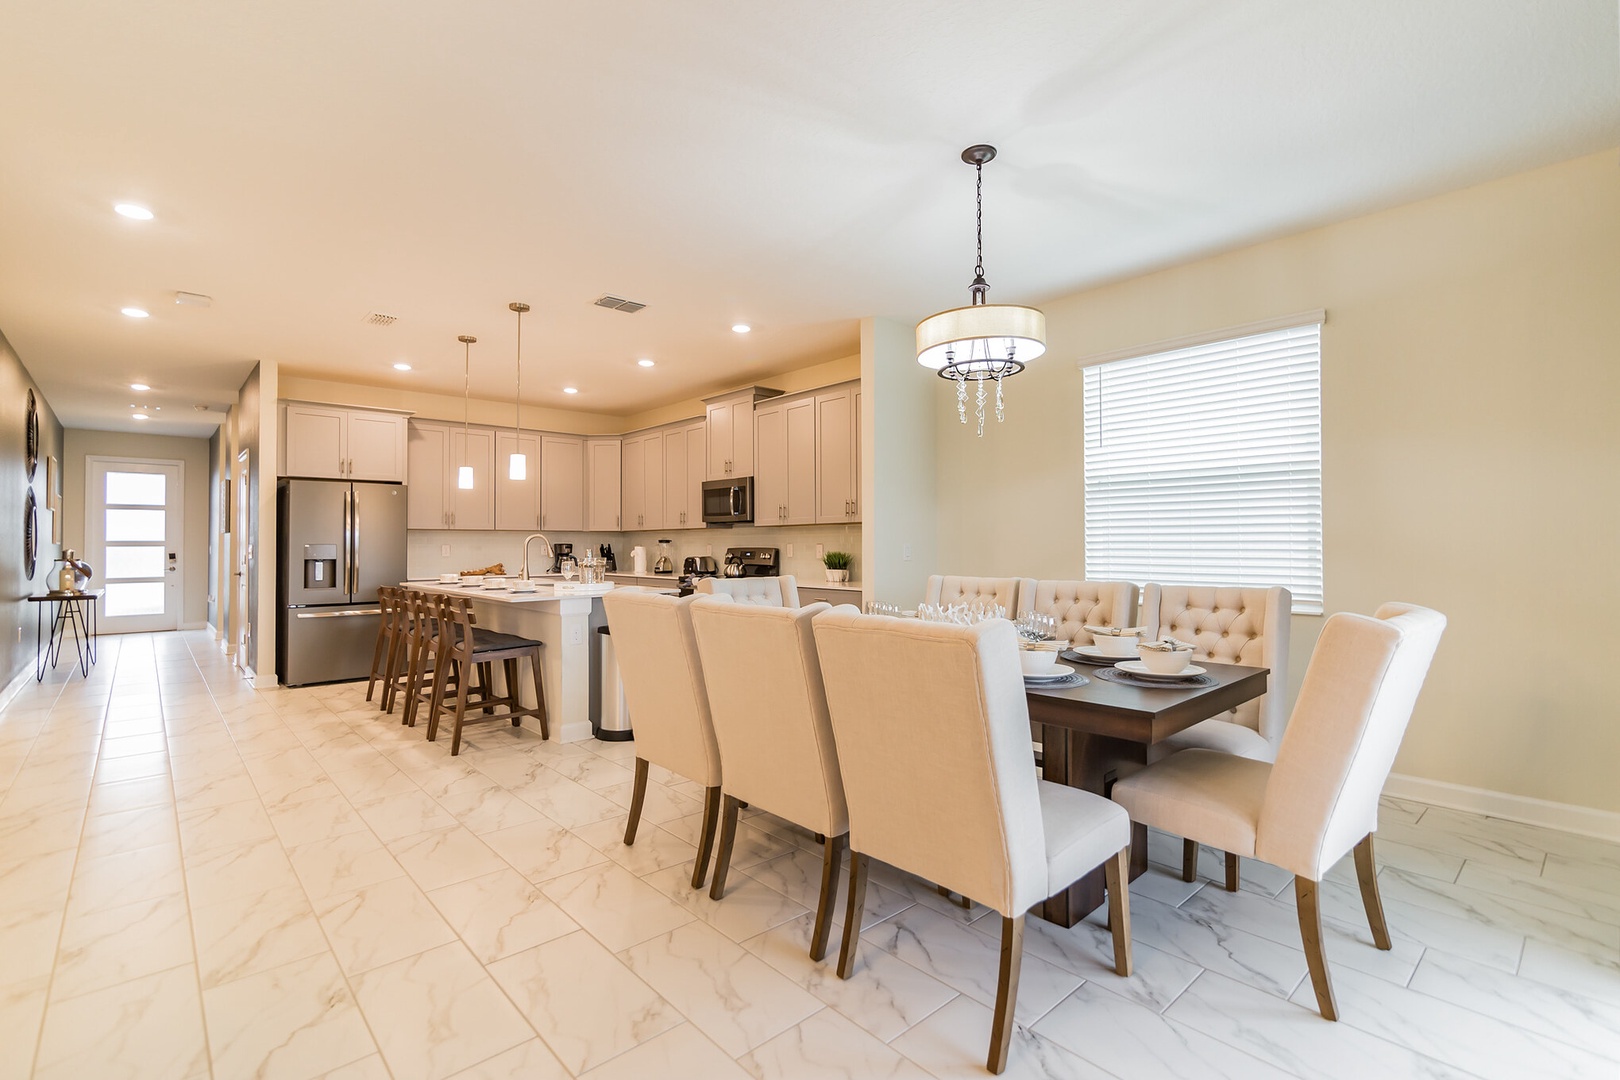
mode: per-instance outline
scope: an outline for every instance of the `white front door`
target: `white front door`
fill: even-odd
[[[104,595],[100,601],[100,630],[110,633],[174,630],[179,628],[183,597],[182,506],[183,462],[91,457],[87,459],[86,516],[87,555]]]

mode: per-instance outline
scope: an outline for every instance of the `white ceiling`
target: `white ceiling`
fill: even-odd
[[[473,394],[509,398],[514,368],[514,299],[535,305],[524,326],[524,401],[623,414],[762,374],[855,352],[860,316],[912,318],[964,302],[972,265],[972,173],[956,156],[968,143],[990,141],[1002,154],[986,171],[986,264],[994,301],[1031,302],[1176,261],[1620,144],[1620,65],[1614,0],[1258,0],[793,2],[444,3],[440,0],[24,4],[7,2],[0,128],[0,325],[68,426],[129,428],[130,380],[149,382],[163,418],[141,430],[204,434],[217,419],[190,407],[227,404],[257,359],[297,374],[461,393],[460,333],[474,333]],[[606,291],[648,304],[633,316],[591,306]],[[111,213],[125,199],[150,205],[157,220],[135,224]],[[176,289],[212,295],[209,309],[173,305]],[[386,330],[362,323],[371,310],[399,316]],[[153,312],[141,323],[118,314],[131,303]]]

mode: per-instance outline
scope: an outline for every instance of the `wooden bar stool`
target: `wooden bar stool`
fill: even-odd
[[[366,700],[371,702],[378,680],[384,682],[380,708],[385,712],[391,712],[391,696],[389,692],[396,667],[401,639],[398,616],[403,600],[403,589],[381,585],[378,589],[378,601],[381,614],[366,693]]]
[[[439,719],[446,712],[454,718],[451,755],[459,754],[462,730],[470,706],[481,709],[484,714],[493,714],[496,708],[504,707],[507,711],[497,716],[510,718],[513,727],[519,727],[524,716],[538,717],[543,740],[550,737],[544,694],[540,641],[477,628],[466,598],[444,598],[437,603],[438,659],[429,708],[427,739],[436,742]],[[530,662],[537,705],[531,708],[522,706],[518,686],[519,662],[525,658]],[[506,685],[505,696],[494,695],[491,669],[495,660],[503,663]],[[447,701],[449,679],[456,681],[454,702]],[[476,698],[470,695],[475,669],[478,686]]]
[[[407,694],[402,716],[402,725],[415,727],[419,708],[431,703],[435,685],[434,680],[436,673],[445,667],[439,631],[441,598],[419,590],[406,590],[406,616],[409,622],[407,642],[408,662],[399,676],[399,688]],[[458,682],[457,672],[448,672],[445,690],[455,690]]]

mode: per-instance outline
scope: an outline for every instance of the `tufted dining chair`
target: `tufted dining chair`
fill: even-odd
[[[1120,627],[1134,626],[1137,610],[1138,589],[1134,583],[1124,581],[1038,580],[1020,599],[1018,615],[1033,613],[1051,615],[1057,622],[1056,636],[1077,645],[1089,645],[1093,639],[1084,629],[1085,625]]]
[[[710,897],[722,899],[742,803],[759,808],[824,838],[821,886],[809,953],[818,962],[825,955],[848,834],[848,815],[811,620],[830,606],[819,602],[800,609],[737,603],[724,594],[699,599],[690,610],[708,688],[710,707],[723,767],[721,824]]]
[[[1275,763],[1201,749],[1184,750],[1114,784],[1112,796],[1136,822],[1269,862],[1293,873],[1298,920],[1320,1014],[1332,1021],[1338,1017],[1323,945],[1318,885],[1326,871],[1352,850],[1363,901],[1376,946],[1385,951],[1392,947],[1378,892],[1373,845],[1380,792],[1388,776],[1447,619],[1438,612],[1409,604],[1387,603],[1372,616],[1336,613],[1325,622]]]
[[[774,577],[731,578],[707,577],[698,580],[695,586],[696,592],[705,595],[727,595],[740,604],[795,608],[800,606],[795,576],[790,575]]]
[[[1025,912],[1098,866],[1105,864],[1116,972],[1130,972],[1129,910],[1125,884],[1129,857],[1130,821],[1122,809],[1097,795],[1036,778],[1027,737],[1029,717],[1013,625],[998,619],[965,626],[865,615],[843,606],[814,616],[813,626],[849,813],[851,858],[848,902],[837,974],[847,979],[852,972],[862,917],[869,859],[878,859],[988,905],[1001,915],[1000,968],[987,1068],[997,1074],[1005,1068],[1017,996]]]
[[[623,843],[628,847],[634,844],[644,802],[650,762],[697,783],[706,789],[704,814],[692,880],[693,889],[701,886],[706,876],[720,807],[721,764],[689,608],[696,596],[677,597],[666,594],[614,591],[603,596],[604,609],[614,644],[626,699],[635,721],[635,769],[630,811]]]
[[[1016,615],[1025,596],[1033,595],[1035,584],[1033,579],[1016,577],[996,578],[932,575],[927,580],[924,603],[933,605],[965,603],[977,599],[989,599],[1004,607],[1010,619]]]

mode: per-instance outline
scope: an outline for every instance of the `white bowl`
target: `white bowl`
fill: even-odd
[[[484,578],[482,588],[492,590],[498,590],[505,589],[508,583],[505,577],[489,575]]]
[[[458,574],[442,574],[437,577],[440,584],[456,584],[461,580]]]
[[[1143,647],[1137,650],[1139,659],[1148,670],[1158,675],[1174,675],[1183,672],[1193,660],[1193,650],[1189,648],[1172,651],[1157,650]]]
[[[459,579],[460,584],[465,587],[478,587],[483,583],[484,577],[481,575],[462,575]]]
[[[1037,643],[1020,643],[1019,653],[1022,673],[1026,675],[1036,675],[1048,673],[1054,668],[1058,655],[1063,643],[1056,641]]]
[[[1136,655],[1140,639],[1138,635],[1133,634],[1128,636],[1118,636],[1094,635],[1091,642],[1100,655],[1114,657],[1130,657]]]
[[[530,593],[535,592],[537,587],[535,582],[531,580],[516,579],[511,582],[511,590],[514,592]]]

